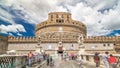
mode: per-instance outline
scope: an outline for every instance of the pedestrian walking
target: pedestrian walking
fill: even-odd
[[[96,64],[96,68],[99,68],[100,66],[100,60],[99,53],[96,52],[94,56],[94,61]]]
[[[54,66],[54,62],[52,56],[50,56],[49,63],[51,64],[49,64],[52,68]]]
[[[112,68],[117,68],[117,62],[116,57],[114,57],[111,53],[110,56],[108,60],[109,60],[110,66]]]
[[[78,63],[80,68],[83,68],[83,61],[80,57],[80,55],[78,55],[77,60]]]
[[[50,63],[49,59],[50,61],[49,55],[48,53],[46,59],[47,57],[47,66],[49,66],[49,61]]]
[[[30,52],[28,54],[28,63],[29,67],[33,67],[32,66],[33,54],[34,53]]]
[[[108,59],[109,57],[109,52],[105,52],[105,53],[102,57],[103,62],[104,64],[104,68],[110,68]]]

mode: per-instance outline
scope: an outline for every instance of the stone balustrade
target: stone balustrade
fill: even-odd
[[[36,66],[35,68],[47,68],[47,61],[43,61],[40,65]]]
[[[26,55],[22,56],[14,55],[0,55],[0,68],[24,68],[28,67],[28,57]],[[43,62],[43,58],[42,55],[34,55],[33,60],[32,58],[32,63],[35,68],[46,68],[45,65],[46,67],[46,62],[47,61]],[[41,65],[36,65],[36,64],[40,64]],[[41,62],[42,62],[42,63],[41,64]]]
[[[27,61],[27,56],[21,56],[7,55],[1,55],[0,58],[0,68],[25,68],[27,64],[27,62],[26,59]]]
[[[93,56],[94,58],[94,54],[83,54],[85,55],[80,55],[81,59],[84,59],[82,60],[87,61],[91,63],[91,64],[94,63]],[[119,68],[120,66],[120,54],[113,54],[113,57],[114,55],[117,59],[117,62]],[[103,65],[102,58],[102,54],[100,54],[100,57],[101,65]]]

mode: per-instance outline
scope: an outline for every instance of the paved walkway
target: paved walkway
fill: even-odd
[[[76,61],[74,60],[69,60],[67,61],[61,60],[60,56],[59,58],[54,59],[55,62],[55,66],[52,67],[48,66],[48,68],[80,68]],[[92,63],[84,61],[83,66],[83,68],[96,68],[94,63]],[[102,66],[99,68],[104,68]]]
[[[53,67],[48,66],[48,68],[80,68],[76,61],[71,60],[69,61],[59,61],[59,64],[57,60],[57,62],[55,62],[55,66]],[[86,68],[96,68],[95,65],[96,64],[91,64],[87,62],[83,63],[83,66],[81,67]],[[105,68],[101,66],[100,68]]]
[[[61,60],[61,56],[58,56],[54,57],[53,61],[54,59],[54,66],[48,66],[45,68],[80,68],[79,64],[77,64],[77,61],[73,60],[66,60],[68,61]],[[93,62],[87,61],[83,61],[83,63],[82,67],[85,68],[96,68],[95,65],[95,63]],[[40,64],[37,64],[32,67],[26,67],[29,68],[36,68],[34,67]],[[102,65],[100,65],[100,68],[104,68],[104,66]]]

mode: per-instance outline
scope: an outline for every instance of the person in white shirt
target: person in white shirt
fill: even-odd
[[[109,52],[105,52],[105,53],[102,57],[103,62],[104,64],[104,68],[110,68],[108,59],[109,57]]]

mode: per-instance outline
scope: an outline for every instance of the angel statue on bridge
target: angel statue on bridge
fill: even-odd
[[[83,43],[83,37],[84,36],[80,35],[78,37],[78,43],[79,45]]]

